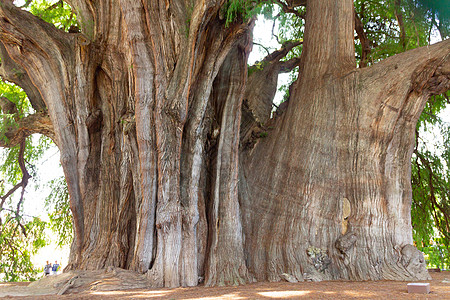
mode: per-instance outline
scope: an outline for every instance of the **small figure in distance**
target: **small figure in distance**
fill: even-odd
[[[57,272],[59,268],[59,265],[56,260],[54,265],[53,263],[52,270],[52,275],[57,275]]]
[[[50,270],[52,269],[52,265],[48,262],[50,261],[46,261],[46,264],[44,268],[44,276],[46,276],[50,274]]]

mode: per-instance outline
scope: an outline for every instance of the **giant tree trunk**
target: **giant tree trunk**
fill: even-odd
[[[448,42],[399,55],[364,70],[355,69],[353,42],[353,1],[309,1],[303,54],[300,62],[300,79],[295,83],[287,111],[275,119],[269,120],[267,97],[272,92],[254,93],[264,82],[251,77],[245,93],[251,22],[238,21],[227,26],[222,18],[224,1],[135,1],[129,0],[89,1],[68,1],[75,8],[83,28],[80,34],[64,33],[4,0],[0,9],[1,53],[9,63],[3,66],[2,76],[10,76],[35,95],[29,100],[50,118],[53,128],[45,128],[61,150],[61,159],[69,189],[75,232],[68,269],[100,269],[118,267],[145,273],[153,286],[193,286],[204,278],[207,285],[238,284],[254,280],[280,280],[281,274],[288,273],[299,279],[398,279],[427,277],[423,259],[411,244],[409,163],[415,124],[428,95],[448,88]],[[266,138],[247,143],[252,128],[267,122],[273,125]],[[240,148],[241,103],[245,94],[245,131]],[[17,66],[26,76],[16,77],[11,71]],[[263,94],[266,104],[258,108],[258,97]],[[270,65],[277,73],[281,65]]]
[[[280,280],[280,274],[287,273],[299,280],[323,280],[340,279],[361,280],[400,279],[428,279],[423,255],[413,247],[410,211],[411,202],[410,164],[416,123],[429,94],[443,92],[449,88],[449,41],[433,47],[419,49],[390,58],[370,68],[356,69],[353,45],[352,1],[308,1],[304,44],[300,65],[299,79],[293,86],[287,110],[274,120],[266,138],[259,139],[254,147],[244,150],[241,156],[240,197],[243,213],[249,271],[257,276],[258,280]]]
[[[146,1],[99,1],[94,5],[87,1],[69,1],[78,13],[83,33],[77,34],[64,33],[6,1],[0,8],[2,39],[6,55],[24,70],[42,97],[53,125],[56,142],[61,151],[61,161],[68,185],[75,230],[68,269],[101,269],[109,266],[130,269],[145,273],[154,286],[196,285],[207,269],[207,281],[210,285],[247,281],[247,274],[243,256],[242,234],[237,235],[230,249],[216,246],[229,242],[229,236],[218,231],[218,225],[211,225],[209,232],[206,216],[206,179],[199,175],[205,170],[206,160],[204,150],[209,132],[208,112],[212,106],[209,101],[214,80],[230,49],[238,59],[232,66],[233,97],[217,100],[224,112],[223,122],[234,126],[221,135],[216,159],[217,181],[213,207],[222,207],[217,215],[212,212],[209,223],[218,223],[227,207],[234,207],[234,214],[239,212],[237,189],[229,190],[229,186],[237,186],[237,165],[239,134],[240,106],[245,81],[248,46],[242,46],[251,30],[246,22],[226,25],[219,12],[225,1]],[[240,220],[228,225],[229,233],[241,228]],[[240,257],[227,256],[225,251],[241,253]],[[207,249],[207,232],[211,233],[211,247]],[[235,146],[227,148],[230,141]]]

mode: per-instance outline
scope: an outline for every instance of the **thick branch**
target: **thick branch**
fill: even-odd
[[[278,73],[287,73],[291,71],[300,64],[300,58],[298,57],[285,61],[280,62],[279,70]]]
[[[273,62],[278,61],[285,57],[289,51],[290,51],[295,47],[300,45],[303,44],[303,41],[288,41],[283,44],[281,48],[271,53],[264,58],[262,62]]]
[[[17,123],[17,127],[12,127],[7,130],[5,134],[6,139],[0,139],[0,147],[7,147],[5,148],[13,147],[21,143],[27,137],[35,133],[39,133],[44,135],[50,138],[55,142],[55,137],[53,127],[49,117],[45,112],[41,112],[34,114],[30,115],[21,119]]]
[[[447,48],[447,53],[443,52],[444,56],[440,58],[437,54],[435,57],[429,59],[429,62],[425,65],[414,70],[412,77],[412,89],[416,92],[420,94],[425,94],[428,96],[438,95],[447,92],[450,88],[450,53]],[[450,40],[440,43],[450,44]]]
[[[50,40],[57,40],[61,43],[60,46],[64,45],[68,46],[67,41],[71,35],[58,29],[52,24],[48,23],[28,12],[17,7],[10,3],[6,2],[0,6],[0,39],[5,43],[13,43],[20,47],[30,46],[30,43],[34,43],[34,47],[45,49],[54,45]],[[43,36],[47,38],[47,40],[42,40]]]
[[[302,44],[302,41],[289,41],[284,44],[282,48],[273,52],[265,57],[262,62],[257,65],[250,67],[248,81],[244,97],[241,128],[241,143],[246,144],[251,137],[253,130],[266,122],[270,117],[272,109],[272,105],[273,99],[276,93],[279,73],[289,72],[300,64],[301,58],[294,58],[287,61],[281,61],[293,48]]]
[[[0,57],[1,61],[0,68],[0,77],[21,87],[25,92],[33,108],[37,111],[45,111],[46,107],[41,95],[32,82],[28,75],[22,67],[11,59],[8,54],[3,44],[0,42]]]
[[[361,111],[366,116],[375,120],[372,124],[375,135],[382,136],[394,146],[401,142],[405,143],[413,137],[413,130],[426,102],[431,95],[441,93],[450,89],[450,55],[449,50],[450,40],[429,46],[415,49],[391,57],[370,67],[359,69],[356,74],[360,74],[359,79],[360,85],[359,92],[368,100]]]
[[[307,13],[308,15],[305,25],[304,42],[302,54],[302,72],[309,75],[303,79],[310,81],[315,82],[327,74],[339,75],[349,72],[355,68],[354,33],[354,14],[353,1],[349,0],[342,0],[338,1],[330,0],[322,0],[320,1],[308,1]],[[304,84],[310,85],[309,81]]]
[[[372,81],[371,86],[377,88],[381,91],[388,91],[391,87],[387,85],[386,78],[387,73],[397,80],[391,84],[398,88],[391,91],[399,93],[402,90],[409,93],[414,92],[420,95],[426,96],[425,102],[429,96],[444,93],[450,88],[450,39],[436,44],[411,50],[395,55],[380,62],[369,68],[365,68],[363,72],[363,78],[369,75]]]

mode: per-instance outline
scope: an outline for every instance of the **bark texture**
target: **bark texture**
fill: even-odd
[[[415,125],[428,96],[449,89],[449,41],[404,53],[367,68],[355,69],[353,1],[308,1],[302,58],[281,63],[281,58],[298,43],[289,43],[266,58],[262,69],[248,73],[246,61],[251,48],[252,21],[237,20],[227,26],[222,18],[225,1],[187,1],[76,0],[67,2],[76,10],[83,33],[65,33],[4,0],[0,6],[1,76],[24,87],[37,113],[22,120],[23,126],[8,133],[16,144],[35,131],[52,136],[61,151],[61,159],[69,189],[75,232],[68,269],[94,270],[119,267],[143,273],[152,286],[193,286],[203,281],[208,285],[240,284],[256,280],[277,281],[286,276],[298,280],[348,279],[361,280],[427,278],[423,257],[412,245],[410,213],[411,193],[409,167]],[[271,119],[270,115],[277,74],[298,65],[300,69],[299,79],[292,88],[289,105]],[[305,1],[292,1],[291,6],[305,5]]]
[[[25,87],[34,108],[42,113],[41,123],[49,123],[47,135],[53,135],[61,151],[61,159],[69,189],[74,220],[75,235],[68,269],[102,269],[110,266],[135,270],[145,274],[154,286],[196,286],[208,269],[206,281],[212,285],[247,281],[247,274],[243,256],[242,235],[235,235],[235,248],[241,252],[240,258],[228,257],[223,247],[215,247],[213,251],[207,251],[207,244],[224,245],[231,237],[218,230],[219,219],[229,218],[220,225],[229,224],[229,233],[241,227],[239,219],[233,225],[227,221],[239,211],[237,193],[237,165],[239,134],[240,105],[245,82],[246,61],[250,46],[250,22],[234,23],[227,27],[219,12],[225,1],[99,1],[95,3],[81,0],[68,2],[76,10],[82,26],[82,33],[68,33],[60,31],[7,1],[0,6],[2,69],[3,77]],[[223,112],[218,113],[224,124],[235,124],[220,134],[219,150],[215,159],[217,183],[214,200],[206,202],[206,168],[205,147],[210,128],[207,113],[214,109],[210,99],[214,81],[223,62],[232,48],[236,49],[237,63],[228,60],[233,74],[224,73],[232,85],[229,97],[215,100]],[[11,141],[7,146],[12,146],[33,132],[28,126],[31,116],[23,120],[21,128],[10,133]],[[215,207],[221,207],[217,215],[212,213],[208,223],[205,210],[213,202]],[[223,215],[229,207],[235,208],[227,217]],[[18,77],[15,68],[26,75]],[[211,231],[211,242],[206,236]]]
[[[241,153],[240,198],[243,215],[249,271],[260,280],[279,281],[285,272],[300,281],[340,279],[360,280],[401,279],[428,279],[423,256],[412,244],[410,212],[411,203],[410,160],[413,148],[414,132],[418,118],[429,95],[446,91],[449,87],[449,41],[394,56],[369,68],[355,69],[353,44],[349,43],[352,33],[352,1],[310,1],[308,5],[305,33],[299,78],[292,88],[287,110],[274,120],[267,137],[258,139],[255,145]]]

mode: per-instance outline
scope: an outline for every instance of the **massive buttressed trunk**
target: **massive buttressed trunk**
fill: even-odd
[[[61,160],[69,190],[74,223],[74,240],[71,250],[69,269],[100,269],[112,266],[144,272],[154,286],[194,286],[205,275],[209,285],[248,281],[244,260],[242,234],[230,240],[229,234],[242,231],[240,221],[229,223],[239,211],[237,192],[237,165],[239,133],[240,108],[246,75],[246,62],[251,43],[251,22],[238,22],[225,26],[222,9],[225,1],[97,1],[73,0],[68,2],[76,12],[80,21],[82,33],[65,33],[5,0],[1,6],[1,40],[5,50],[2,54],[22,69],[44,102],[43,109],[51,120],[54,140],[61,151]],[[211,118],[225,124],[232,124],[217,135],[218,148],[213,162],[205,158],[206,138],[211,134]],[[219,98],[212,100],[213,82],[228,55],[228,70],[221,71],[224,83],[231,91],[214,94]],[[213,175],[205,171],[208,164],[215,170]],[[206,200],[206,194],[211,195],[211,201]],[[238,252],[240,257],[227,254]],[[221,247],[230,242],[229,248]]]
[[[351,0],[308,1],[304,39],[298,80],[292,86],[287,108],[283,114],[267,121],[267,137],[257,140],[241,153],[240,195],[246,240],[245,248],[249,272],[255,274],[258,280],[280,280],[281,274],[286,273],[298,280],[334,280],[427,279],[428,275],[422,254],[413,246],[410,209],[411,205],[410,161],[413,149],[415,126],[425,103],[430,94],[445,92],[449,87],[449,41],[430,47],[418,49],[389,58],[369,68],[356,69],[353,39],[353,4]]]
[[[193,286],[204,280],[206,285],[240,284],[257,280],[278,281],[287,274],[297,280],[356,279],[427,279],[423,257],[412,245],[410,210],[411,201],[410,162],[416,122],[429,95],[449,89],[449,41],[407,52],[363,69],[356,69],[354,56],[353,1],[308,0],[302,58],[281,62],[281,58],[299,42],[287,44],[264,60],[264,68],[253,73],[247,71],[247,60],[251,47],[252,20],[227,23],[224,18],[228,1],[98,0],[66,0],[76,12],[81,26],[81,33],[65,33],[5,0],[0,5],[1,76],[23,87],[36,111],[21,123],[21,129],[7,133],[15,143],[37,131],[53,138],[61,152],[61,160],[69,190],[74,223],[74,236],[68,269],[95,270],[114,266],[143,273],[153,286]],[[277,73],[299,66],[299,78],[292,87],[287,108],[270,118]]]

